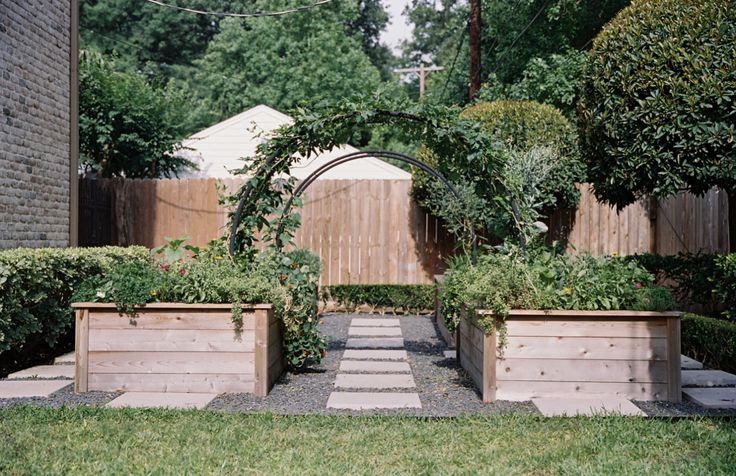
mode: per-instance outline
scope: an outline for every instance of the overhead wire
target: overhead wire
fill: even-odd
[[[491,73],[496,73],[500,66],[501,60],[516,44],[536,21],[549,4],[550,0],[546,0],[542,6],[537,12],[531,20],[522,30],[516,37],[512,42],[497,59],[496,65]]]
[[[279,11],[267,12],[240,13],[226,12],[219,12],[193,9],[164,2],[160,0],[144,0],[150,3],[164,7],[176,10],[196,14],[223,17],[248,18],[281,16],[306,10],[329,3],[333,0],[321,0],[314,3]]]

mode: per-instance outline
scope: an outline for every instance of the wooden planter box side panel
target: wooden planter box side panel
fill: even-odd
[[[535,317],[527,312],[520,316],[510,316],[506,322],[506,345],[499,350],[496,345],[497,333],[485,335],[473,321],[464,318],[460,334],[460,362],[483,393],[484,401],[505,400],[526,400],[537,397],[572,397],[576,395],[615,395],[638,400],[669,400],[678,403],[681,398],[679,336],[679,315],[622,316],[597,318],[589,313],[547,316],[542,311]]]
[[[111,305],[98,305],[87,307],[76,306],[76,368],[75,391],[138,391],[210,393],[245,392],[265,396],[283,369],[279,326],[269,306],[243,306],[243,329],[235,331],[228,305],[197,305],[145,306],[134,319],[119,315]]]

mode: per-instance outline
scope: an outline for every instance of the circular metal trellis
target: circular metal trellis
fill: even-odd
[[[401,153],[379,150],[374,151],[360,151],[347,154],[331,160],[327,163],[321,166],[300,183],[294,191],[284,207],[274,239],[277,244],[283,231],[283,219],[292,208],[294,200],[300,196],[310,185],[322,175],[335,167],[354,160],[371,157],[395,159],[418,168],[440,180],[443,184],[463,207],[464,204],[460,195],[450,182],[437,170],[425,163],[417,159]],[[230,254],[234,256],[236,245],[236,234],[244,206],[253,188],[248,184],[238,204],[231,228],[229,246]],[[476,235],[473,225],[471,228],[472,261],[476,261]]]

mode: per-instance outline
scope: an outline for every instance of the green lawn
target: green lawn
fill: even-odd
[[[720,474],[736,472],[736,420],[709,419],[669,421],[611,417],[555,419],[517,415],[434,420],[406,418],[290,417],[193,411],[76,409],[55,410],[25,407],[0,412],[0,474],[141,474],[373,474],[378,473],[445,474],[451,473],[546,474]]]

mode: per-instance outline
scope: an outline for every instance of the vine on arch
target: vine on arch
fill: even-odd
[[[300,159],[310,157],[348,142],[356,130],[381,125],[391,126],[408,139],[420,143],[445,158],[439,170],[449,180],[458,179],[462,170],[472,166],[495,177],[503,162],[502,149],[485,134],[476,122],[460,118],[458,108],[390,99],[377,95],[330,103],[322,103],[309,110],[298,108],[294,113],[294,123],[280,127],[266,142],[259,145],[254,156],[246,158],[245,166],[237,172],[251,177],[244,187],[226,200],[237,206],[231,217],[230,253],[249,260],[255,254],[254,245],[259,235],[265,240],[270,241],[279,225],[283,227],[279,243],[273,244],[280,249],[291,240],[300,218],[297,213],[286,213],[284,222],[280,219],[288,196],[293,192],[295,180],[287,175],[291,166]],[[499,176],[494,186],[503,187]]]

